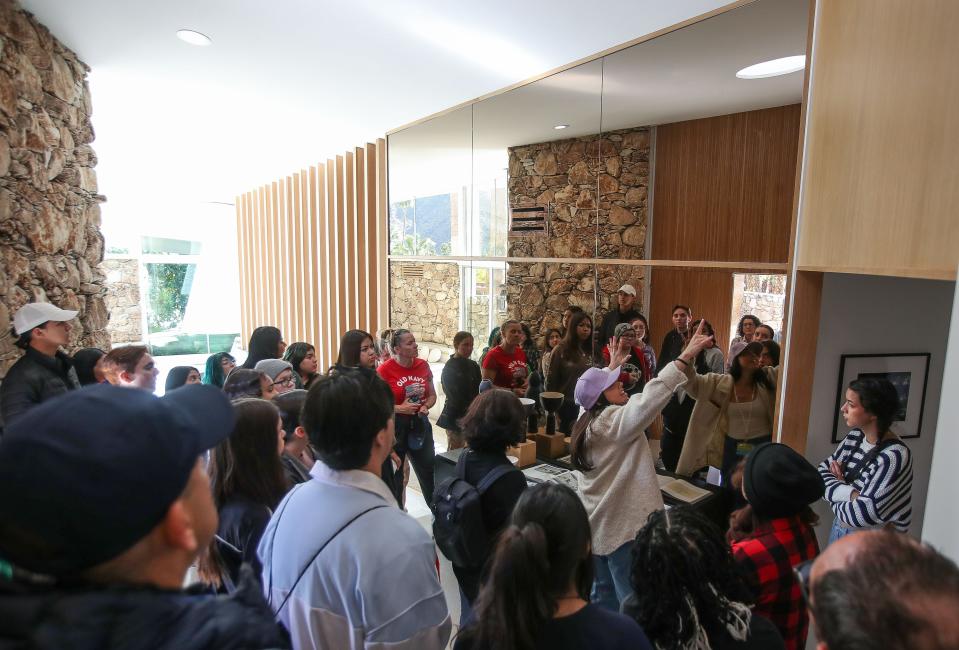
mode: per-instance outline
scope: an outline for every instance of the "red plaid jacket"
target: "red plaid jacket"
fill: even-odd
[[[733,544],[732,551],[744,579],[755,595],[756,601],[754,612],[772,621],[780,631],[787,650],[802,650],[805,646],[808,629],[808,616],[799,585],[791,568],[802,562],[816,557],[819,552],[818,542],[811,526],[795,516],[776,519],[758,526],[750,538]]]

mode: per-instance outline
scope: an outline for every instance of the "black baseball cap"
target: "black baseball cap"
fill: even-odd
[[[29,571],[60,577],[70,576],[116,557],[147,535],[164,517],[170,505],[181,495],[200,455],[230,435],[234,425],[235,413],[225,394],[213,386],[187,385],[159,398],[143,390],[99,384],[70,392],[30,409],[7,428],[0,446],[0,559]]]

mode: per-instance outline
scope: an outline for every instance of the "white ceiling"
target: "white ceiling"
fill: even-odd
[[[146,220],[168,219],[190,211],[186,206],[199,201],[232,201],[236,194],[384,134],[389,129],[724,5],[724,0],[594,0],[590,2],[563,0],[452,2],[441,0],[353,0],[349,2],[302,0],[21,0],[23,5],[90,66],[100,190],[110,200],[104,207],[105,228],[136,229]],[[174,35],[179,28],[192,28],[211,36],[214,45],[203,49],[180,42]]]
[[[506,147],[581,136],[630,127],[661,124],[801,102],[803,72],[762,79],[742,80],[734,76],[738,70],[761,61],[806,53],[808,0],[761,0],[546,78],[398,132],[390,137],[391,189],[397,196],[427,195],[470,182],[482,182],[501,173],[506,164]],[[569,124],[565,130],[554,130],[556,124]]]

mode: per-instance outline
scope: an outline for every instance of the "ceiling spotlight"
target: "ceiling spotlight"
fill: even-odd
[[[567,124],[559,124],[552,127],[556,130],[560,130],[568,128],[570,126]]]
[[[736,77],[743,79],[756,79],[765,78],[787,74],[803,70],[805,66],[805,55],[799,55],[780,58],[755,64],[742,69],[736,73]]]
[[[187,29],[181,29],[176,32],[176,36],[183,41],[192,45],[201,46],[209,46],[213,41],[206,35],[196,31]]]

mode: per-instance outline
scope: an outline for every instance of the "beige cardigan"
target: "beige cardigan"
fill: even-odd
[[[642,392],[634,395],[622,406],[607,406],[591,423],[587,433],[588,457],[594,469],[577,474],[581,497],[589,517],[595,555],[609,555],[626,543],[632,541],[651,513],[664,507],[652,455],[644,431],[661,412],[675,390],[686,382],[683,372],[670,362],[658,376],[645,385]]]
[[[692,367],[685,367],[684,371],[688,380],[683,389],[696,400],[687,429],[685,439],[676,470],[677,474],[688,476],[704,466],[711,465],[718,468],[722,466],[724,440],[728,430],[728,405],[732,395],[734,381],[731,375],[711,373],[699,376]],[[757,392],[757,397],[769,413],[771,422],[775,403],[775,392],[760,388]],[[777,380],[778,368],[767,367],[763,369],[774,386]]]

